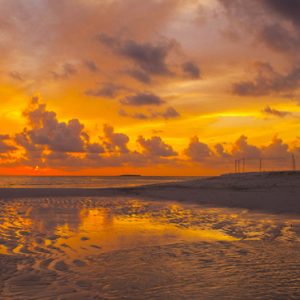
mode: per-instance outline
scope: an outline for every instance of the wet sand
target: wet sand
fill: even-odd
[[[79,198],[30,198],[1,200],[0,225],[1,243],[0,254],[0,299],[202,299],[249,299],[296,298],[300,296],[299,284],[300,272],[300,219],[286,215],[256,214],[243,210],[201,207],[197,205],[184,205],[175,202],[141,201],[136,198],[113,198],[97,197]]]
[[[112,197],[107,188],[101,196],[87,195],[38,196],[39,192],[33,198],[27,194],[13,197],[13,193],[3,194],[0,200],[0,299],[199,299],[300,299],[300,217],[291,207],[282,211],[283,204],[270,211],[270,204],[263,205],[255,198],[259,194],[274,194],[280,190],[275,200],[288,204],[299,200],[297,174],[281,176],[265,176],[264,183],[259,187],[260,180],[253,180],[253,173],[241,181],[240,177],[228,176],[197,181],[118,190]],[[231,200],[240,203],[249,196],[249,204],[235,205],[228,203],[210,202],[202,198],[213,191],[218,195],[253,195]],[[279,198],[285,192],[289,192],[289,197]],[[49,193],[62,193],[55,189]],[[249,205],[251,201],[258,206]],[[293,201],[292,194],[297,196]]]

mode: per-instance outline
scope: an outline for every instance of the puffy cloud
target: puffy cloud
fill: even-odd
[[[183,166],[192,161],[203,164],[208,168],[218,168],[226,170],[233,165],[234,159],[246,158],[247,170],[258,170],[258,158],[263,158],[264,166],[272,168],[289,166],[291,153],[287,144],[275,136],[269,145],[260,147],[249,144],[246,136],[239,137],[230,150],[230,143],[226,148],[220,143],[211,148],[196,137],[192,138],[184,153],[190,160],[179,159],[177,152],[159,136],[154,136],[150,138],[138,137],[137,141],[140,151],[129,149],[129,137],[125,134],[114,130],[113,126],[103,125],[103,135],[98,143],[90,141],[90,137],[83,124],[76,119],[64,122],[59,121],[55,112],[47,110],[46,105],[40,103],[35,97],[24,114],[27,119],[28,127],[16,134],[13,141],[8,135],[0,135],[0,156],[2,160],[2,165],[10,163],[17,165],[37,166],[60,169],[77,170],[81,168],[96,168],[125,166],[129,167],[152,166],[163,164]],[[14,142],[18,147],[14,147]],[[294,147],[296,152],[299,150]]]
[[[255,78],[253,80],[249,80],[237,82],[233,84],[233,93],[242,96],[260,96],[270,94],[286,92],[292,92],[298,89],[300,81],[300,67],[296,66],[289,72],[285,74],[281,74],[275,71],[271,65],[267,63],[260,62],[256,62],[254,65]]]
[[[283,167],[286,168],[290,163],[290,157],[291,153],[287,144],[275,136],[269,145],[260,147],[253,145],[249,145],[247,136],[241,135],[233,144],[231,149],[225,150],[223,145],[219,143],[214,146],[214,153],[207,144],[199,142],[199,138],[195,137],[191,139],[189,146],[184,152],[192,161],[211,166],[215,164],[220,168],[224,168],[232,167],[236,159],[245,159],[247,170],[257,171],[259,166],[259,160],[262,159],[264,168],[274,169]]]
[[[84,126],[76,119],[71,120],[67,122],[60,122],[58,121],[54,112],[48,111],[46,110],[46,106],[43,104],[36,103],[36,107],[32,110],[25,112],[25,116],[29,118],[30,123],[34,127],[26,132],[31,142],[36,145],[47,145],[50,150],[61,152],[84,152],[84,139],[81,133],[83,132]]]
[[[190,140],[190,142],[188,148],[184,150],[184,154],[188,156],[191,159],[195,161],[202,162],[209,158],[213,156],[213,153],[210,149],[207,144],[200,142],[198,137],[196,136]]]
[[[282,111],[274,109],[273,110],[270,106],[266,106],[262,111],[264,114],[269,115],[270,115],[282,118],[292,114],[290,112]]]
[[[56,152],[84,152],[86,151],[101,152],[101,146],[98,144],[98,150],[96,150],[96,144],[89,144],[89,136],[84,130],[84,125],[80,123],[78,119],[73,119],[66,122],[60,122],[57,120],[56,113],[52,111],[48,111],[45,104],[40,104],[37,98],[34,97],[28,109],[24,112],[24,116],[26,117],[31,128],[29,129],[25,128],[22,132],[16,135],[16,143],[23,147],[29,152],[33,152],[41,154],[41,151],[47,149]]]
[[[120,103],[124,105],[133,106],[157,106],[161,105],[165,103],[165,101],[163,100],[158,96],[154,94],[147,92],[143,92],[139,93],[136,93],[138,94],[128,96],[120,100]]]
[[[115,132],[114,127],[106,124],[103,127],[103,136],[99,137],[101,141],[100,143],[91,142],[90,137],[83,125],[76,119],[71,120],[64,122],[59,121],[55,112],[47,110],[46,105],[40,103],[38,98],[34,97],[23,115],[27,118],[28,127],[23,129],[23,131],[15,135],[14,140],[18,147],[10,146],[9,140],[9,136],[4,135],[0,137],[0,151],[6,154],[10,151],[17,150],[22,150],[22,155],[14,158],[15,164],[33,166],[56,168],[66,168],[69,170],[78,170],[78,168],[88,168],[115,167],[124,165],[131,166],[145,166],[151,164],[167,163],[164,158],[177,155],[170,145],[163,142],[160,137],[153,137],[149,140],[139,136],[138,143],[144,149],[142,153],[128,149],[129,138],[125,133]]]
[[[122,133],[115,133],[113,127],[109,125],[105,124],[103,128],[104,134],[104,143],[109,152],[118,151],[122,153],[128,153],[129,151],[127,147],[127,143],[129,142],[129,137],[126,135]]]
[[[151,137],[150,139],[145,139],[144,137],[140,136],[137,140],[137,141],[142,147],[145,154],[152,156],[163,157],[176,156],[177,154],[170,145],[167,144],[163,142],[161,138],[158,136]]]
[[[86,146],[86,151],[89,153],[95,153],[93,154],[104,153],[105,151],[105,150],[103,146],[97,143],[91,143]]]
[[[261,156],[261,150],[257,147],[253,145],[248,144],[248,139],[246,136],[242,135],[235,143],[232,150],[232,154],[234,157],[241,158],[251,159],[260,158]]]
[[[21,133],[17,133],[15,136],[15,140],[17,144],[24,148],[28,153],[38,152],[40,157],[41,153],[41,149],[36,146],[31,140],[29,136],[27,128],[25,128]]]
[[[264,147],[262,147],[262,151],[263,155],[266,159],[280,159],[284,158],[286,159],[291,154],[288,149],[289,149],[288,145],[284,143],[283,143],[282,139],[279,138],[275,136],[272,141],[268,146]]]
[[[29,131],[29,135],[31,139],[34,144],[43,145],[47,145],[50,150],[61,152],[84,152],[84,142],[83,137],[81,133],[84,127],[77,119],[69,120],[67,123],[63,122],[59,122],[54,119],[52,120],[48,120],[44,123],[42,128],[35,129]]]
[[[201,75],[201,72],[199,67],[194,63],[190,61],[187,62],[186,62],[182,65],[182,69],[186,76],[193,79],[199,79]]]
[[[225,152],[224,146],[221,144],[219,143],[214,146],[216,152],[218,156],[219,157],[224,158],[228,158],[232,156],[229,153]]]

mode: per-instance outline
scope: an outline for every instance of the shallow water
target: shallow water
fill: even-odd
[[[174,176],[0,176],[0,188],[81,188],[97,188],[120,187],[127,187],[170,182],[176,182],[200,178],[204,178],[202,177]]]
[[[0,200],[0,299],[219,299],[296,299],[300,297],[300,221],[297,217],[251,213],[241,210],[200,207],[196,205],[186,205],[173,202],[145,201],[129,198],[92,198],[55,198]]]

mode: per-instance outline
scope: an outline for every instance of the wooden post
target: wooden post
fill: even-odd
[[[260,157],[259,164],[259,171],[262,172],[262,160]]]
[[[296,162],[294,154],[292,154],[292,170],[295,171],[296,171]]]

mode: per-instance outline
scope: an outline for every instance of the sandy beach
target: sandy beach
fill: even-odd
[[[296,299],[300,297],[300,216],[300,173],[282,173],[248,174],[232,174],[198,180],[136,187],[95,189],[54,188],[50,189],[0,189],[0,299],[183,299]]]
[[[285,213],[300,214],[300,201],[298,201],[300,193],[300,172],[267,172],[261,173],[227,174],[219,176],[187,181],[148,185],[132,187],[110,188],[0,188],[1,198],[47,197],[80,196],[97,196],[101,197],[120,196],[137,196],[157,200],[163,200],[180,201],[188,203],[194,203],[211,206],[234,207],[278,213]]]

